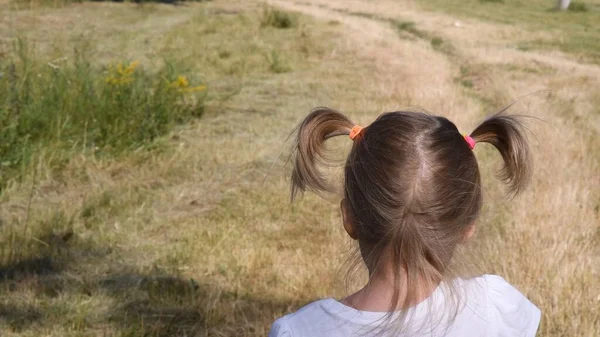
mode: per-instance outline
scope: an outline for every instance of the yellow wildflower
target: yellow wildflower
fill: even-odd
[[[136,61],[131,62],[129,66],[126,68],[126,72],[129,73],[133,73],[140,63],[140,62],[136,60]]]
[[[169,87],[180,89],[181,89],[185,88],[189,86],[189,82],[185,76],[181,76],[180,74],[177,79],[169,84]]]
[[[106,78],[106,82],[111,85],[118,86],[126,84],[133,82],[133,75],[137,66],[141,63],[138,61],[134,61],[126,66],[121,62],[117,64],[116,68],[110,64],[109,69],[109,73],[110,75]]]
[[[206,86],[204,85],[200,85],[192,87],[190,87],[190,84],[188,80],[185,76],[179,75],[177,79],[169,83],[168,82],[168,87],[171,88],[176,89],[178,92],[183,93],[189,93],[198,92],[206,90]]]
[[[117,69],[118,74],[124,77],[127,76],[131,76],[139,64],[139,61],[133,61],[126,67],[121,63],[118,64]]]

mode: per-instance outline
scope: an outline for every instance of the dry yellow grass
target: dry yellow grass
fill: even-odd
[[[477,239],[470,249],[480,270],[505,276],[543,310],[543,318],[538,336],[598,336],[600,332],[600,175],[600,66],[580,63],[567,54],[518,50],[511,42],[527,33],[534,38],[543,33],[524,31],[516,27],[463,19],[464,28],[454,27],[455,17],[421,10],[417,4],[388,1],[273,1],[274,5],[304,14],[297,27],[281,30],[260,27],[260,2],[220,1],[178,7],[113,4],[82,4],[58,9],[4,10],[0,19],[0,39],[7,41],[18,33],[36,42],[39,51],[60,57],[76,43],[95,39],[93,47],[98,63],[121,57],[150,62],[150,55],[176,54],[207,79],[212,95],[204,118],[174,131],[162,144],[161,151],[108,160],[76,157],[58,174],[40,163],[37,174],[10,186],[0,197],[2,256],[0,291],[0,335],[5,336],[143,336],[148,335],[265,336],[273,319],[317,298],[344,296],[344,262],[352,248],[342,232],[336,204],[308,195],[295,205],[289,205],[285,160],[287,135],[312,107],[325,104],[345,112],[365,125],[382,112],[415,105],[452,119],[463,131],[470,131],[486,114],[518,98],[514,111],[530,114],[546,122],[531,122],[536,168],[532,185],[521,197],[507,203],[493,174],[500,164],[496,155],[484,146],[476,149],[484,177],[486,205]],[[401,39],[385,18],[416,22],[416,27],[452,46],[452,52],[436,50],[428,39]],[[292,71],[278,75],[269,70],[269,55],[275,50]],[[335,142],[336,148],[345,149],[347,142]]]

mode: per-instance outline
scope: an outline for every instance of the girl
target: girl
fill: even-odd
[[[529,179],[531,168],[530,153],[523,126],[515,117],[499,113],[481,123],[470,135],[461,135],[455,125],[446,118],[423,113],[398,111],[383,114],[367,127],[357,126],[341,113],[327,108],[317,108],[311,112],[299,126],[295,146],[295,163],[292,175],[292,200],[298,193],[308,190],[318,193],[335,191],[316,167],[326,161],[323,154],[325,140],[337,136],[348,135],[354,143],[345,165],[342,207],[343,227],[350,237],[358,242],[360,253],[369,273],[369,281],[362,289],[340,301],[329,299],[317,301],[275,321],[269,336],[319,337],[378,336],[535,336],[540,318],[540,310],[501,277],[492,274],[463,280],[452,273],[452,258],[457,246],[471,239],[477,225],[476,220],[482,206],[481,184],[477,161],[473,152],[476,143],[489,143],[499,151],[505,163],[500,176],[513,195],[522,191]]]

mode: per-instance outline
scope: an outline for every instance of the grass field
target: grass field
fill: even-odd
[[[519,198],[507,202],[495,174],[501,162],[495,152],[483,145],[475,150],[482,170],[486,201],[476,237],[464,253],[475,272],[496,273],[506,278],[541,308],[543,315],[538,337],[600,335],[600,90],[600,2],[586,0],[587,12],[552,12],[553,1],[470,2],[459,8],[450,1],[335,0],[271,1],[218,0],[176,5],[117,3],[0,2],[0,79],[13,93],[23,88],[25,81],[11,79],[11,65],[25,69],[15,50],[16,38],[27,43],[32,97],[12,96],[1,111],[13,113],[17,102],[31,102],[29,116],[48,118],[41,124],[24,122],[12,152],[19,164],[2,164],[0,200],[0,336],[266,336],[272,320],[318,298],[343,296],[364,279],[364,274],[346,280],[346,262],[354,247],[342,231],[335,195],[327,202],[309,194],[291,206],[289,199],[288,135],[313,106],[324,105],[337,108],[364,125],[384,111],[419,107],[452,119],[462,131],[469,132],[483,117],[517,99],[512,112],[532,115],[531,128],[536,167],[531,187]],[[136,63],[141,82],[135,82],[141,103],[164,97],[165,112],[191,107],[202,113],[184,113],[183,118],[154,118],[161,131],[125,144],[88,142],[89,124],[71,122],[83,115],[56,92],[58,105],[34,105],[47,95],[44,80],[59,71],[69,72],[82,49],[90,68],[91,86],[97,88],[110,84],[111,65]],[[180,75],[189,80],[188,87],[203,87],[195,96],[159,96],[160,89],[145,90],[144,83],[176,83]],[[118,111],[136,112],[136,106],[115,103],[115,108],[95,110],[100,117]],[[83,96],[72,81],[61,82],[76,102]],[[117,124],[104,133],[130,136],[127,125]],[[344,154],[350,142],[336,139],[331,146]],[[33,143],[29,129],[45,135]],[[56,126],[45,131],[46,122]]]

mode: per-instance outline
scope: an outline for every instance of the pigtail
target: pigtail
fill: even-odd
[[[507,183],[509,191],[513,196],[519,193],[527,186],[531,176],[532,164],[531,155],[528,142],[526,135],[526,129],[523,123],[519,120],[519,116],[513,116],[504,114],[501,112],[487,119],[478,126],[470,135],[477,143],[482,142],[491,144],[499,151],[504,161],[504,165],[499,174],[500,179]]]
[[[318,165],[327,165],[327,159],[324,155],[324,142],[329,138],[341,135],[349,135],[354,124],[346,116],[335,110],[324,107],[320,107],[312,110],[311,112],[297,128],[296,137],[293,152],[295,156],[293,170],[292,174],[291,195],[293,201],[297,194],[309,190],[317,193],[324,192],[333,192],[333,189],[318,169]]]

